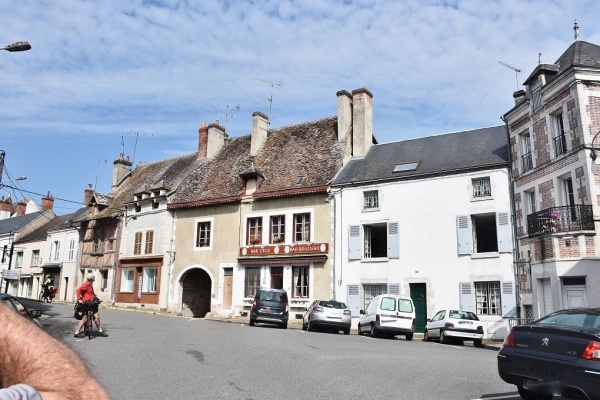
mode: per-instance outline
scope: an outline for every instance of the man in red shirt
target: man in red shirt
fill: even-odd
[[[83,305],[84,309],[84,313],[83,317],[76,327],[74,337],[81,338],[85,336],[80,331],[87,321],[87,312],[90,307],[93,311],[93,316],[98,332],[98,336],[107,337],[108,335],[102,331],[98,309],[98,305],[95,300],[96,298],[93,287],[93,283],[96,277],[92,274],[89,274],[85,283],[76,289],[77,302]]]

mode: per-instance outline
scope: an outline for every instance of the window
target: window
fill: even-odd
[[[529,171],[533,169],[533,165],[531,149],[531,138],[529,133],[521,135],[522,151],[522,162],[523,172]]]
[[[570,177],[562,179],[561,185],[562,183],[562,205],[570,207],[570,216],[572,221],[576,221],[578,219],[574,193],[573,188],[572,179]]]
[[[136,203],[135,206],[135,211],[136,213],[140,213],[142,208],[140,203]]]
[[[58,261],[60,256],[60,242],[58,241],[54,241],[51,246],[52,248],[51,252],[50,261]]]
[[[134,240],[133,255],[142,255],[142,245],[145,252],[143,254],[153,254],[153,248],[154,230],[147,230],[145,233],[145,243],[144,240],[144,232],[140,231],[134,233]]]
[[[270,243],[285,243],[285,215],[279,215],[277,216],[270,216]]]
[[[31,266],[39,266],[40,264],[40,250],[34,250],[32,251]]]
[[[141,253],[142,240],[143,236],[143,232],[135,232],[134,239],[134,243],[133,254],[136,255],[140,255]]]
[[[257,217],[253,218],[248,218],[247,223],[247,244],[252,245],[258,245],[262,243],[262,217]]]
[[[153,244],[154,232],[153,230],[149,230],[147,231],[146,232],[145,252],[145,254],[152,254],[153,252]]]
[[[293,289],[293,297],[297,298],[300,297],[304,298],[309,296],[309,266],[295,266],[292,268],[293,276],[293,281],[292,285]]]
[[[16,254],[15,267],[18,268],[22,267],[23,261],[23,251],[18,251]]]
[[[460,216],[457,217],[457,228],[458,250],[458,254],[486,253],[495,252],[503,253],[508,252],[512,252],[512,237],[508,212],[500,212],[496,213],[489,213]]]
[[[270,267],[271,279],[271,288],[274,289],[283,289],[283,267]]]
[[[379,258],[399,258],[399,226],[398,222],[391,221],[389,222],[379,222],[367,223],[362,226],[363,237],[361,239],[361,225],[349,225],[348,248],[349,260]]]
[[[303,213],[301,214],[294,214],[294,242],[310,242],[311,235],[310,228],[310,213]]]
[[[498,252],[498,244],[496,226],[496,216],[494,212],[489,214],[484,214],[472,215],[473,228],[474,250],[475,253],[493,252]]]
[[[564,126],[563,119],[563,114],[561,113],[554,116],[555,130],[555,135],[553,140],[555,149],[555,155],[558,156],[566,153],[567,149],[567,144]]]
[[[393,171],[394,172],[398,172],[411,171],[416,170],[419,164],[419,162],[410,162],[412,163],[397,164]]]
[[[158,199],[156,199],[151,203],[152,205],[151,209],[155,210],[159,208],[159,203]]]
[[[380,224],[364,225],[364,258],[372,258],[387,257],[387,223],[378,223]]]
[[[72,238],[69,243],[68,260],[71,261],[74,259],[75,243],[75,239]]]
[[[478,178],[472,179],[473,197],[476,198],[487,197],[491,196],[491,186],[489,177],[485,177],[483,178]]]
[[[536,212],[537,211],[536,204],[536,198],[535,191],[533,190],[531,191],[526,191],[525,193],[527,204],[527,215],[532,214]]]
[[[147,293],[156,293],[156,287],[158,267],[147,267],[143,269],[142,292]]]
[[[542,103],[541,94],[541,85],[538,77],[538,79],[531,85],[532,101],[533,109],[534,111],[541,107]]]
[[[245,267],[244,296],[247,297],[254,297],[260,287],[260,267]]]
[[[379,191],[376,190],[372,191],[365,191],[364,194],[364,209],[375,209],[379,208],[379,203],[378,192]]]
[[[104,232],[102,231],[94,230],[93,235],[94,249],[94,253],[100,253],[103,251],[104,239]]]
[[[372,300],[374,298],[382,294],[388,293],[387,292],[387,285],[365,285],[363,286],[364,294],[364,309],[366,309],[369,304]]]
[[[105,292],[107,291],[108,281],[108,271],[106,270],[102,270],[101,272],[100,270],[101,277],[100,286],[100,290],[101,292]]]
[[[133,292],[134,274],[134,268],[123,268],[121,274],[121,278],[120,291],[123,292]]]
[[[501,303],[500,282],[475,282],[476,300],[476,313],[480,315],[482,314],[487,315],[501,315],[502,311]]]
[[[196,247],[208,247],[212,244],[210,242],[211,234],[211,222],[207,221],[197,222],[196,243]]]

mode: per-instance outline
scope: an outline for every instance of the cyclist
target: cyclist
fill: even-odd
[[[91,308],[93,312],[93,316],[98,332],[98,336],[107,337],[108,335],[102,331],[96,298],[93,287],[93,283],[96,277],[92,274],[88,274],[86,282],[76,289],[77,302],[83,305],[84,309],[84,315],[77,325],[74,337],[80,338],[84,337],[84,334],[80,332],[82,327],[84,326],[87,321],[87,311]]]
[[[45,282],[42,284],[43,292],[43,297],[47,299],[47,300],[50,299],[51,294],[50,289],[52,285],[52,280],[49,274],[46,278]]]

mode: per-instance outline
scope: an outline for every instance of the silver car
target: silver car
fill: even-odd
[[[345,304],[337,301],[329,300],[316,300],[307,308],[303,318],[303,322],[302,329],[310,331],[315,329],[341,331],[346,335],[350,334],[351,324],[351,312]]]
[[[458,310],[440,310],[427,322],[424,333],[424,340],[428,341],[434,338],[439,339],[440,343],[445,344],[452,339],[462,342],[466,340],[472,340],[475,347],[482,347],[483,327],[479,319],[476,314],[470,311]]]

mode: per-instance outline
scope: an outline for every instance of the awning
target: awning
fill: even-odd
[[[42,269],[59,269],[62,267],[62,263],[47,263],[42,265]]]
[[[262,258],[238,258],[238,262],[245,265],[284,264],[295,264],[318,263],[324,263],[328,260],[326,256],[306,256],[302,257],[290,257]]]

